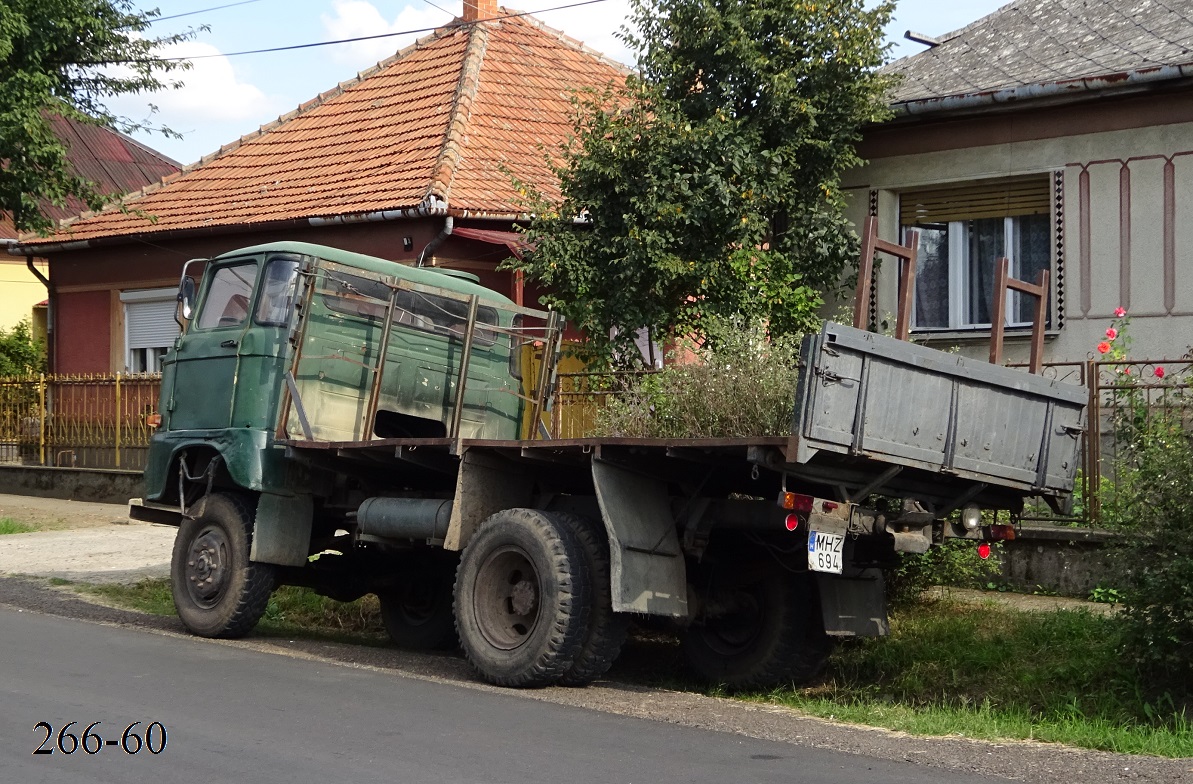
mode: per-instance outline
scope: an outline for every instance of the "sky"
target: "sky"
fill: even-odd
[[[149,29],[156,36],[195,28],[195,39],[167,48],[162,56],[192,58],[193,69],[168,75],[183,86],[149,95],[123,96],[109,101],[109,108],[119,115],[168,127],[184,136],[181,140],[143,132],[133,134],[138,140],[182,164],[190,164],[266,124],[386,58],[460,14],[462,0],[159,0],[136,0],[141,10],[159,9],[161,19]],[[604,0],[579,6],[549,10],[577,0],[519,0],[508,7],[535,14],[542,22],[625,64],[632,58],[617,34],[626,21],[629,0]],[[885,33],[894,58],[914,54],[926,47],[903,39],[906,30],[934,37],[958,29],[997,9],[1008,0],[901,0]],[[236,55],[240,52],[384,34],[407,33],[365,41],[258,54]]]

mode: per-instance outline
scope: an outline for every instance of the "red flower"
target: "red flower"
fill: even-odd
[[[1118,307],[1114,312],[1114,316],[1117,318],[1121,318],[1126,315],[1126,311],[1123,307]]]
[[[1164,368],[1161,366],[1157,366],[1154,370],[1154,375],[1158,378],[1162,379],[1165,374]]]
[[[1112,327],[1107,329],[1106,333],[1106,338],[1111,341],[1115,340],[1118,334],[1117,330]]]
[[[1111,346],[1109,342],[1104,341],[1099,343],[1097,347],[1098,352],[1102,354],[1108,354],[1111,350]]]

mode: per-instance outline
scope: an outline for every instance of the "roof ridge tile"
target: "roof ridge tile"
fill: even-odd
[[[481,23],[472,26],[453,99],[453,103],[440,153],[433,167],[425,198],[429,200],[438,196],[445,204],[450,203],[450,191],[456,168],[462,154],[464,141],[473,103],[478,89],[488,41],[488,25]]]

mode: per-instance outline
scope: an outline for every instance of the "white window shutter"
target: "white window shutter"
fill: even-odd
[[[176,304],[176,300],[155,301],[125,302],[127,345],[128,350],[162,348],[171,347],[180,332],[179,326],[174,319]]]

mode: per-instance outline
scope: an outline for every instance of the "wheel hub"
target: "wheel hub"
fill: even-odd
[[[477,624],[482,636],[494,647],[504,650],[512,650],[522,645],[531,636],[539,621],[541,588],[538,574],[529,557],[520,548],[506,547],[493,552],[479,568],[473,590]]]
[[[188,554],[185,571],[187,587],[192,599],[200,606],[209,608],[215,605],[225,589],[228,575],[229,543],[223,531],[216,527],[209,527],[202,530],[192,541]]]

